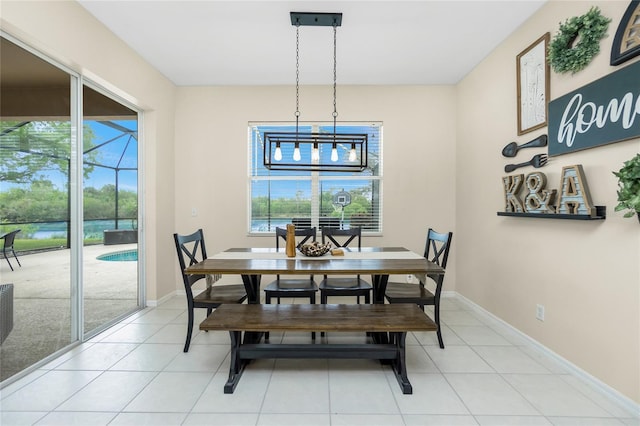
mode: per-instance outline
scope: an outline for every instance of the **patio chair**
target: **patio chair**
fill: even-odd
[[[15,270],[14,269],[9,260],[7,252],[10,251],[13,255],[19,266],[21,267],[19,260],[14,250],[14,245],[15,237],[22,229],[17,229],[4,234],[4,235],[0,236],[0,239],[3,239],[4,241],[2,252],[4,257],[7,261],[12,271]]]
[[[420,284],[395,282],[388,282],[385,293],[386,300],[390,303],[416,303],[424,310],[425,305],[434,305],[434,320],[437,326],[437,336],[440,348],[444,349],[440,323],[440,298],[444,279],[444,275],[426,275],[434,283],[435,289],[433,292],[427,289],[424,282],[418,282]],[[452,239],[452,232],[444,233],[438,233],[429,227],[424,255],[426,259],[431,261],[446,269],[447,262]]]
[[[192,286],[202,279],[206,279],[206,275],[188,275],[183,272],[187,267],[195,264],[207,258],[203,233],[202,229],[198,229],[197,231],[189,235],[180,235],[174,232],[174,239],[177,252],[180,269],[183,280],[188,306],[187,310],[188,316],[187,336],[183,352],[188,352],[192,335],[194,319],[194,308],[207,308],[207,317],[211,314],[212,310],[224,303],[241,303],[245,301],[247,296],[244,284],[222,285],[207,285],[203,291],[194,296]]]
[[[323,280],[319,284],[321,299],[321,304],[326,304],[328,296],[357,296],[357,303],[360,304],[360,296],[364,296],[365,303],[370,303],[370,297],[372,290],[372,285],[363,279],[359,275],[352,277],[329,277],[325,275]],[[352,242],[356,241],[359,250],[361,247],[361,228],[357,227],[346,229],[340,229],[329,227],[322,227],[322,243],[325,244],[327,240],[337,247],[348,247]]]
[[[312,275],[302,278],[281,278],[280,275],[276,275],[276,279],[264,287],[265,297],[265,303],[270,305],[272,296],[277,298],[277,303],[280,304],[281,297],[300,298],[309,298],[310,304],[315,304],[318,287]],[[299,237],[303,237],[296,246],[298,247],[310,240],[316,241],[316,228],[295,228],[295,236]],[[276,249],[279,249],[280,238],[286,243],[287,229],[285,228],[276,227]],[[269,334],[265,332],[265,339],[269,339]],[[312,339],[315,339],[315,332],[312,332]]]

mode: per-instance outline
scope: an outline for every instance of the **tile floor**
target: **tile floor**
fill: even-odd
[[[519,335],[455,298],[443,299],[443,331],[446,349],[439,349],[435,333],[412,333],[408,338],[408,369],[414,395],[402,395],[393,373],[376,361],[362,360],[255,360],[245,372],[234,394],[224,395],[222,389],[228,373],[228,335],[224,332],[195,332],[189,354],[182,353],[185,334],[186,315],[184,298],[177,296],[158,307],[144,310],[24,378],[2,389],[0,404],[2,425],[363,425],[640,425],[637,413],[630,413],[568,371],[559,363],[540,352]],[[271,340],[309,341],[310,333],[271,334]],[[329,341],[364,340],[363,335],[330,333]],[[198,322],[205,318],[201,308],[197,317]]]

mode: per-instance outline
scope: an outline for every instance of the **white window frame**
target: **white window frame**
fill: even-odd
[[[378,156],[378,174],[374,176],[368,174],[364,176],[356,174],[349,175],[339,174],[334,175],[330,172],[312,172],[306,176],[284,176],[281,171],[275,176],[253,174],[253,163],[262,164],[263,151],[258,149],[254,156],[252,140],[252,128],[262,126],[295,126],[295,123],[285,122],[249,122],[247,131],[248,147],[247,214],[247,231],[249,236],[258,236],[273,235],[274,231],[261,232],[252,230],[252,187],[253,181],[294,181],[306,180],[311,181],[311,225],[319,229],[320,207],[320,182],[343,181],[359,181],[366,180],[379,182],[378,189],[378,196],[379,200],[377,216],[378,220],[378,229],[374,231],[363,229],[363,235],[374,236],[381,236],[383,231],[383,122],[338,122],[337,126],[374,126],[378,127],[379,140],[377,144]],[[299,125],[309,127],[332,125],[332,122],[306,122]]]

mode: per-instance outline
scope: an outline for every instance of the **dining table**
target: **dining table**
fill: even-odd
[[[260,304],[260,284],[262,275],[370,275],[373,289],[372,303],[383,304],[386,287],[390,275],[414,276],[421,282],[426,282],[426,276],[444,275],[444,269],[435,263],[414,252],[403,247],[369,247],[353,248],[343,247],[341,255],[334,255],[329,252],[322,256],[308,257],[299,252],[293,257],[287,257],[285,249],[265,248],[229,248],[184,269],[186,274],[223,275],[241,275],[247,294],[247,304]]]
[[[199,325],[202,330],[230,330],[233,362],[230,367],[229,379],[225,386],[225,393],[232,393],[244,370],[244,366],[252,359],[266,357],[359,357],[380,359],[382,363],[390,363],[404,393],[412,393],[412,388],[406,373],[405,348],[406,332],[412,330],[437,330],[437,326],[416,305],[406,306],[385,305],[385,291],[390,275],[415,276],[421,282],[425,282],[427,275],[431,277],[444,275],[444,268],[403,247],[369,247],[353,248],[343,247],[340,254],[332,251],[321,256],[311,257],[296,251],[295,256],[288,257],[285,249],[265,248],[229,248],[184,269],[186,274],[211,275],[241,275],[246,290],[248,306],[229,306],[222,316],[223,306]],[[370,276],[373,290],[372,305],[290,305],[282,308],[278,305],[260,305],[260,283],[262,275],[357,275]],[[260,344],[266,329],[311,328],[319,327],[328,331],[340,331],[336,324],[351,330],[366,330],[371,343],[344,348],[341,344],[302,345]],[[295,317],[302,322],[289,324],[291,306],[306,310]],[[396,308],[403,312],[414,312],[416,318],[408,319],[391,311]],[[389,323],[399,320],[398,330],[387,330]],[[345,313],[352,316],[347,320],[339,316]],[[336,312],[336,318],[331,318],[331,312]],[[378,307],[380,318],[375,316]],[[242,310],[234,314],[234,308]],[[244,338],[239,337],[244,329]]]

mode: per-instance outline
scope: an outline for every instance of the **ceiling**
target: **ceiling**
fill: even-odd
[[[337,84],[361,84],[365,85],[456,84],[516,29],[544,4],[546,0],[461,1],[457,0],[399,1],[312,1],[226,1],[216,0],[184,1],[180,0],[140,1],[78,0],[81,5],[177,86],[210,85],[278,85],[295,83],[295,27],[291,25],[289,12],[339,12],[343,13],[342,26],[337,29]],[[333,32],[331,27],[300,26],[300,84],[331,84],[333,80]]]

